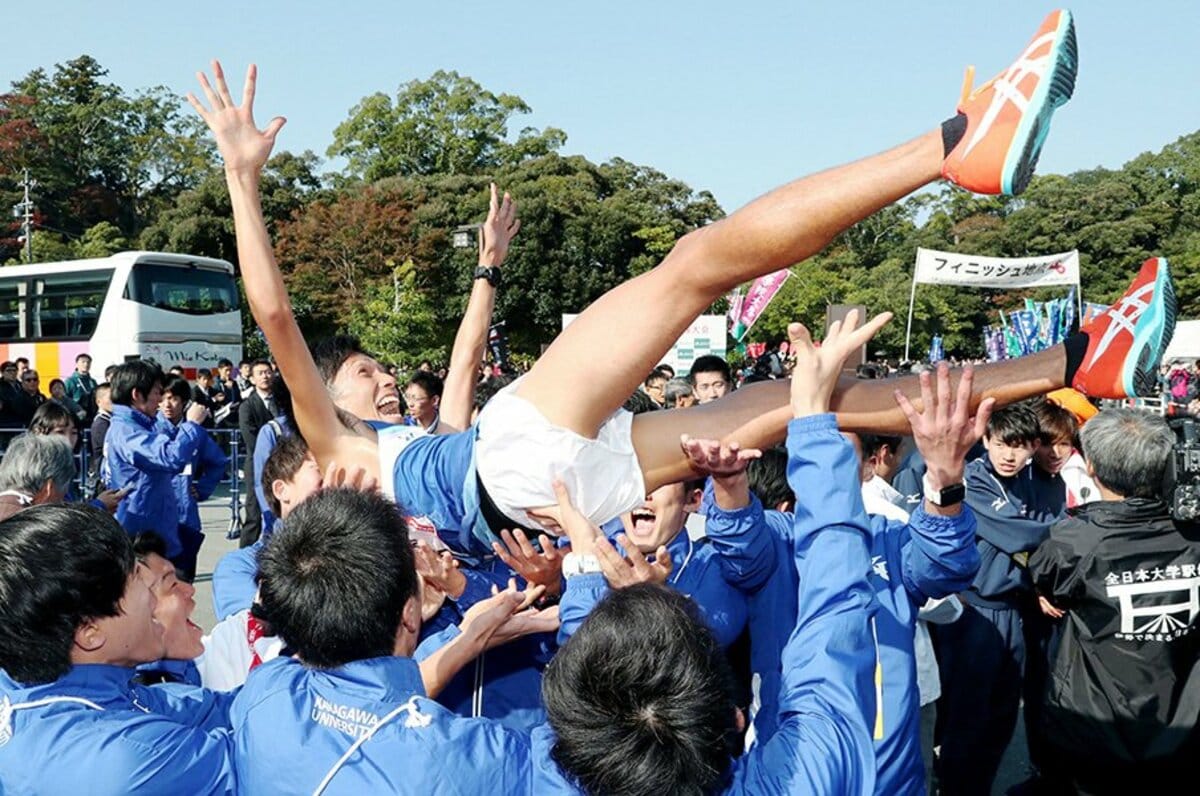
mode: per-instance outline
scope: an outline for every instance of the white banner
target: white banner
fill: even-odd
[[[915,283],[940,284],[995,288],[1027,288],[1060,285],[1079,285],[1079,260],[1077,251],[1037,257],[999,258],[946,252],[918,248],[915,265]]]

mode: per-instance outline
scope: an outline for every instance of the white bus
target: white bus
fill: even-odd
[[[242,354],[242,329],[238,290],[229,261],[177,254],[132,251],[98,259],[53,262],[0,268],[0,361],[12,361],[25,356],[39,373],[44,393],[53,378],[65,378],[74,372],[76,355],[86,352],[93,357],[92,376],[101,382],[105,367],[138,358],[153,359],[166,370],[178,364],[191,379],[198,368],[214,368],[222,357],[238,363]]]

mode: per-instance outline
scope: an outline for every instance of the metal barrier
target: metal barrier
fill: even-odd
[[[242,528],[241,502],[244,490],[246,499],[257,500],[253,488],[246,490],[244,483],[248,479],[245,470],[254,466],[244,455],[240,431],[235,428],[218,428],[205,430],[229,457],[229,463],[219,485],[228,487],[228,501],[230,517],[227,529],[227,538],[237,538]],[[73,481],[73,493],[83,499],[95,498],[89,473],[92,462],[90,439],[91,435],[90,429],[83,429],[74,457],[76,461],[76,475]],[[8,442],[15,437],[27,432],[27,428],[0,428],[0,460],[6,452]]]

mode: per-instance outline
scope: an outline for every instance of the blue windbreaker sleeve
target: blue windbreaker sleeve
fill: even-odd
[[[756,592],[767,582],[778,564],[778,558],[760,500],[751,493],[749,505],[737,509],[727,510],[720,508],[712,497],[712,480],[707,482],[704,504],[706,510],[705,535],[718,555],[718,566],[726,582],[748,594]]]
[[[226,692],[220,692],[182,683],[163,683],[150,686],[134,686],[134,696],[136,700],[145,702],[145,706],[155,714],[169,717],[183,725],[207,731],[231,728],[230,709],[239,689]]]
[[[492,586],[502,589],[507,588],[509,578],[514,577],[510,571],[490,572],[462,566],[461,570],[466,580],[466,586],[462,594],[453,600],[460,611],[464,612],[478,602],[492,596]]]
[[[1050,523],[1025,517],[1019,506],[991,472],[984,465],[983,459],[968,464],[966,471],[966,503],[972,510],[977,522],[976,532],[979,537],[1010,556],[1019,553],[1033,551],[1044,538]]]
[[[922,503],[911,515],[907,525],[892,521],[888,523],[888,532],[899,534],[903,577],[906,590],[914,605],[920,607],[930,598],[940,598],[963,591],[970,587],[980,567],[980,556],[975,541],[975,516],[969,506],[963,505],[958,515],[948,517],[938,516],[927,513]]]
[[[274,448],[278,438],[275,424],[268,422],[261,427],[256,438],[251,472],[246,477],[253,479],[253,490],[264,518],[264,527],[269,527],[266,523],[266,516],[274,517],[273,513],[262,487],[261,476],[266,462]]]
[[[205,434],[200,444],[200,450],[197,464],[200,471],[199,476],[193,475],[193,482],[198,496],[198,500],[203,501],[210,498],[223,477],[228,463],[228,458],[209,434]]]
[[[207,434],[202,427],[190,421],[184,421],[178,425],[173,436],[162,433],[141,434],[135,439],[125,438],[126,452],[135,467],[145,470],[162,471],[178,473],[190,462],[202,440]]]
[[[212,580],[212,592],[215,614],[218,622],[239,611],[251,607],[257,588],[256,580],[257,570],[257,554],[263,545],[261,539],[255,544],[228,552],[219,559],[214,569]]]
[[[135,724],[113,743],[105,745],[103,758],[92,761],[96,766],[97,792],[107,792],[114,784],[110,778],[118,774],[121,778],[119,786],[110,792],[132,794],[186,793],[201,796],[220,794],[230,796],[238,792],[233,760],[234,744],[231,729],[221,729],[204,733],[182,726],[163,728],[164,722]]]
[[[775,793],[871,794],[875,783],[874,747],[867,724],[874,718],[874,647],[869,622],[877,603],[866,578],[870,570],[869,531],[858,479],[859,462],[850,443],[839,433],[832,413],[792,420],[788,433],[788,478],[796,494],[794,556],[799,578],[797,621],[782,655],[783,684],[780,702],[780,728],[770,739],[737,761],[728,792],[752,794]]]
[[[594,607],[609,591],[608,583],[602,574],[590,573],[575,576],[566,580],[566,586],[559,604],[560,614],[560,627],[558,633],[558,645],[564,645]]]

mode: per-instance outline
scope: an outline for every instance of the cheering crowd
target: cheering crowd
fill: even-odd
[[[1171,519],[1162,485],[1175,438],[1161,417],[1131,409],[1098,410],[1090,400],[1154,394],[1176,313],[1166,259],[1146,260],[1123,299],[1060,345],[1019,360],[881,379],[848,376],[844,368],[890,317],[834,322],[818,345],[803,325],[738,388],[722,359],[700,359],[686,376],[659,363],[690,322],[734,286],[808,258],[869,214],[940,178],[975,192],[1019,194],[1029,182],[1053,112],[1073,93],[1077,56],[1071,13],[1054,11],[1008,70],[964,96],[950,120],[893,150],[781,186],[725,219],[684,236],[660,265],[600,297],[518,378],[477,379],[504,258],[520,227],[515,202],[494,187],[480,238],[479,267],[444,380],[418,372],[402,385],[351,337],[306,341],[297,326],[261,212],[258,181],[284,119],[254,123],[255,67],[236,103],[217,62],[190,101],[213,134],[225,164],[246,297],[277,364],[252,363],[244,390],[225,369],[194,386],[140,360],[117,366],[78,409],[106,420],[95,506],[73,500],[70,435],[32,432],[12,440],[0,468],[0,724],[0,793],[116,793],[861,794],[988,794],[1023,705],[1035,793],[1109,793],[1172,784],[1185,775],[1196,745],[1200,535]],[[197,510],[227,463],[205,428],[236,403],[262,517],[212,575],[218,625],[205,631],[193,622],[195,557],[202,537]]]

